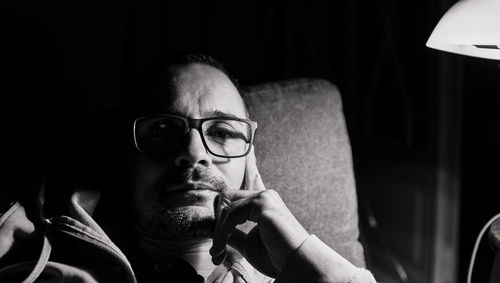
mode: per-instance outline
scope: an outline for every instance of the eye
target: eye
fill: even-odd
[[[227,125],[219,125],[215,126],[210,127],[205,134],[210,137],[215,138],[227,140],[228,139],[235,138],[238,136],[237,135],[231,127]]]
[[[163,119],[151,124],[149,127],[149,133],[150,137],[155,138],[159,138],[172,137],[173,135],[177,135],[182,132],[182,125],[180,122],[173,120],[167,119]]]
[[[168,134],[169,128],[165,123],[161,122],[160,122],[151,126],[150,131],[149,131],[151,136],[162,137],[166,136]]]
[[[222,143],[237,140],[242,140],[247,142],[246,136],[241,132],[237,130],[230,125],[226,123],[219,122],[210,126],[205,132],[205,136],[210,138],[215,141]]]

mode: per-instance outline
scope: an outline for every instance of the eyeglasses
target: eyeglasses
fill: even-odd
[[[246,156],[250,151],[251,147],[257,127],[257,122],[245,119],[220,117],[214,117],[199,119],[193,119],[176,115],[164,114],[156,114],[139,118],[134,121],[134,140],[136,147],[140,152],[148,154],[166,154],[179,148],[183,141],[184,136],[192,128],[196,129],[200,134],[205,149],[211,154],[218,157],[230,158],[234,158]]]

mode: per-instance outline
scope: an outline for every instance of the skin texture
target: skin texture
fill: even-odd
[[[290,256],[308,236],[307,232],[287,208],[278,194],[272,190],[266,190],[257,168],[253,148],[247,157],[226,159],[212,156],[204,148],[200,134],[197,130],[190,129],[180,147],[161,157],[137,153],[132,157],[130,176],[130,182],[132,189],[132,211],[139,236],[146,244],[142,245],[144,250],[156,259],[174,254],[182,255],[196,251],[199,258],[188,260],[205,278],[215,266],[223,262],[229,245],[240,252],[253,266],[266,275],[275,276],[281,271]],[[155,94],[153,104],[161,108],[163,112],[194,118],[212,117],[214,110],[242,118],[247,118],[247,114],[243,101],[236,88],[224,74],[215,68],[202,64],[193,63],[186,65],[170,67],[168,90],[162,95]],[[235,227],[250,220],[257,224],[247,235]],[[191,186],[191,190],[174,193],[179,187]],[[210,190],[197,185],[201,183],[205,184]]]
[[[172,149],[171,154],[160,156],[136,154],[132,163],[133,206],[141,233],[152,239],[184,240],[188,238],[196,239],[211,236],[215,220],[214,202],[219,190],[240,189],[243,180],[245,164],[245,158],[235,158],[229,159],[212,156],[204,148],[200,134],[197,130],[191,128],[180,148]],[[246,111],[242,100],[236,88],[222,72],[207,65],[190,64],[186,66],[174,66],[169,69],[169,88],[164,95],[154,95],[154,104],[164,112],[192,118],[201,118],[210,117],[215,110],[246,119]],[[193,186],[192,190],[174,193],[173,191],[186,185]],[[214,190],[200,190],[197,184],[206,184]]]
[[[257,270],[271,277],[276,277],[285,265],[291,255],[308,236],[307,232],[289,210],[277,192],[273,190],[266,189],[256,165],[255,155],[253,149],[246,159],[245,180],[245,190],[232,190],[221,192],[218,207],[219,212],[216,225],[213,243],[210,253],[215,264],[220,264],[224,259],[228,245],[240,252]],[[255,226],[247,235],[235,227],[247,221],[257,222]]]

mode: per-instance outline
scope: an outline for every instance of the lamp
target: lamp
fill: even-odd
[[[426,44],[427,47],[458,54],[488,59],[500,60],[500,0],[460,0],[448,10],[435,27]],[[497,214],[484,226],[476,240],[469,265],[467,277],[467,282],[470,283],[476,255],[481,238],[489,227],[490,242],[496,253],[490,278],[490,282],[499,282],[500,276],[500,214]]]
[[[429,38],[426,44],[427,47],[449,52],[470,56],[496,60],[500,60],[500,0],[461,0],[449,9],[436,26]]]

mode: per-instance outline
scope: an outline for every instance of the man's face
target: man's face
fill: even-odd
[[[242,184],[245,168],[245,158],[227,158],[215,157],[206,151],[199,132],[195,129],[191,129],[182,138],[179,147],[169,150],[169,154],[158,156],[137,153],[132,159],[130,176],[131,180],[133,211],[141,234],[154,239],[185,239],[186,237],[197,238],[210,236],[215,219],[214,204],[219,191],[227,189],[239,189]],[[154,104],[162,112],[192,118],[204,118],[223,113],[241,118],[247,117],[242,99],[237,90],[225,74],[210,66],[195,63],[186,65],[170,67],[169,90],[147,97],[154,97]]]

